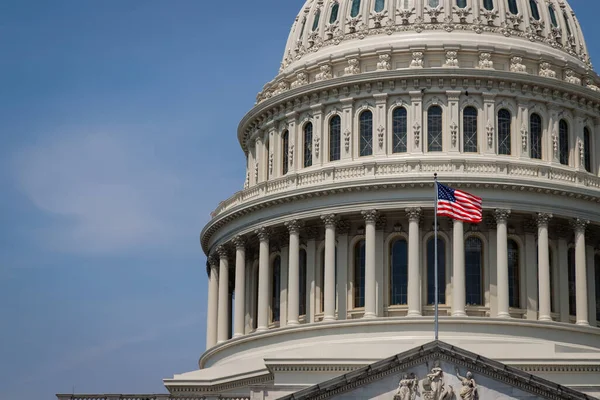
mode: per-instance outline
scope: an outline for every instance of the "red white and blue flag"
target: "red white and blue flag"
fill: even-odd
[[[437,216],[446,216],[458,220],[471,223],[480,223],[482,220],[482,200],[481,198],[460,190],[454,189],[444,185],[437,183],[437,189],[438,193],[437,200]]]

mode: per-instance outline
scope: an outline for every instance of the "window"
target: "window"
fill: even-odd
[[[337,2],[335,2],[332,7],[330,16],[329,23],[332,24],[336,23],[338,19],[339,9],[339,3]]]
[[[272,318],[272,322],[279,322],[280,318],[280,312],[281,274],[281,260],[280,256],[276,256],[272,264],[272,280],[271,285],[272,289],[271,304]]]
[[[310,122],[305,125],[304,130],[304,168],[312,166],[312,148],[313,126]]]
[[[437,106],[433,106],[428,109],[427,121],[428,141],[428,151],[434,152],[435,151],[443,151],[442,143],[443,145],[442,133],[443,135],[442,120],[442,111],[441,107]]]
[[[270,156],[270,140],[267,140],[266,143],[266,156],[268,160]],[[266,170],[267,176],[267,181],[270,177],[270,168],[267,168],[267,172]]]
[[[427,304],[431,305],[435,304],[435,239],[431,238],[427,243]],[[446,267],[445,262],[445,241],[438,237],[438,296],[439,304],[445,304],[446,301],[445,296],[446,283],[445,274]]]
[[[341,152],[341,119],[339,115],[335,115],[330,119],[329,126],[329,161],[335,161],[340,160]]]
[[[412,8],[412,4],[413,0],[401,0],[401,8],[405,10],[408,10]]]
[[[429,0],[429,7],[434,8],[438,7],[439,5],[439,0]]]
[[[569,308],[569,314],[575,317],[576,313],[576,282],[575,271],[576,269],[575,264],[576,262],[575,249],[571,247],[568,251],[568,286]]]
[[[483,0],[483,5],[486,10],[491,11],[494,9],[494,5],[493,0]]]
[[[394,110],[392,115],[393,141],[392,145],[393,149],[393,153],[402,153],[407,152],[407,111],[404,107],[399,107]]]
[[[306,292],[307,258],[307,254],[305,249],[301,249],[299,253],[299,316],[306,315]]]
[[[498,112],[498,154],[509,155],[511,154],[511,127],[512,119],[511,114],[507,109],[503,109]]]
[[[567,11],[563,11],[563,16],[568,35],[571,36],[572,36],[572,33],[570,25],[568,16],[566,12]]]
[[[360,138],[360,156],[367,156],[372,155],[373,151],[373,121],[372,112],[367,110],[361,113],[359,118],[360,130],[359,128]]]
[[[595,278],[595,283],[596,305],[596,320],[600,322],[600,254],[599,254],[597,255],[596,255],[594,260],[595,274],[596,280]]]
[[[283,154],[282,161],[282,172],[284,176],[288,173],[289,165],[288,159],[289,157],[289,130],[288,132],[287,130],[283,132],[282,139]]]
[[[513,240],[508,240],[508,264],[509,286],[509,306],[513,308],[520,308],[520,275],[519,271],[520,257],[519,245]]]
[[[458,8],[466,8],[467,4],[467,0],[456,0],[456,4]]]
[[[519,12],[517,2],[517,0],[507,0],[508,4],[509,10],[512,14],[517,15]]]
[[[530,117],[530,145],[531,147],[530,152],[531,158],[540,159],[542,158],[542,121],[539,115],[534,113]]]
[[[398,239],[391,243],[390,250],[390,305],[403,305],[407,304],[408,272],[408,252],[407,241],[404,239]]]
[[[466,107],[463,111],[463,140],[464,152],[478,152],[477,135],[477,126],[478,112],[476,108],[472,107]]]
[[[529,0],[530,8],[532,13],[532,17],[536,20],[540,21],[540,16],[536,0]]]
[[[365,241],[361,240],[355,245],[354,250],[354,281],[353,290],[354,308],[360,308],[364,307],[365,297]]]
[[[549,4],[548,9],[552,25],[555,27],[558,27],[558,23],[555,11],[553,6]]]
[[[315,12],[312,29],[313,32],[317,30],[318,29],[320,17],[321,11],[318,7],[316,11],[317,12]]]
[[[483,305],[482,281],[483,275],[483,244],[480,238],[472,236],[465,241],[465,257],[466,289],[466,305]]]
[[[302,40],[304,33],[305,28],[307,20],[305,16],[302,21],[301,29],[300,34],[298,40]]]
[[[589,130],[586,126],[586,128],[584,128],[584,166],[586,171],[588,172],[592,172],[591,147],[591,135]]]
[[[353,18],[357,16],[358,16],[359,12],[360,12],[361,0],[352,0],[351,11],[351,12],[350,16]]]
[[[385,7],[385,0],[376,0],[375,3],[374,7],[374,11],[379,13],[383,11]]]
[[[566,121],[561,119],[559,123],[559,160],[561,164],[565,165],[569,165],[569,130],[568,125]]]

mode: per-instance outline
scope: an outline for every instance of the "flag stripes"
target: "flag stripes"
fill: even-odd
[[[459,190],[454,189],[438,183],[438,190],[437,213],[438,216],[446,216],[458,220],[471,223],[480,223],[482,220],[482,199],[469,193]]]

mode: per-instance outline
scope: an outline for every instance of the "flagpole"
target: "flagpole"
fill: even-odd
[[[437,217],[438,195],[439,194],[438,189],[437,173],[434,173],[434,186],[435,192],[434,215],[434,261],[434,275],[435,285],[434,289],[435,293],[435,312],[434,316],[435,332],[435,340],[437,341],[439,338],[439,309],[438,286],[438,224]]]

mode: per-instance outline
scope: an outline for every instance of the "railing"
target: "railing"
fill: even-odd
[[[137,395],[111,394],[57,394],[57,400],[205,400],[206,396],[197,396],[189,395],[181,397],[182,396],[176,396],[169,394],[159,394]],[[250,397],[226,397],[220,396],[218,400],[250,400]]]
[[[494,175],[496,177],[513,177],[517,179],[534,179],[538,182],[553,182],[576,187],[585,187],[593,189],[600,189],[600,178],[584,171],[575,171],[567,167],[508,159],[500,160],[496,159],[492,160],[428,161],[417,160],[389,161],[351,165],[341,165],[333,167],[326,166],[317,170],[311,169],[290,175],[260,183],[248,189],[238,192],[230,198],[220,203],[211,216],[215,217],[247,201],[291,190],[347,181],[353,181],[365,179],[373,180],[395,177],[401,177],[409,176],[414,179],[423,176],[428,176],[435,172],[442,172],[455,174],[462,177],[482,177]]]

